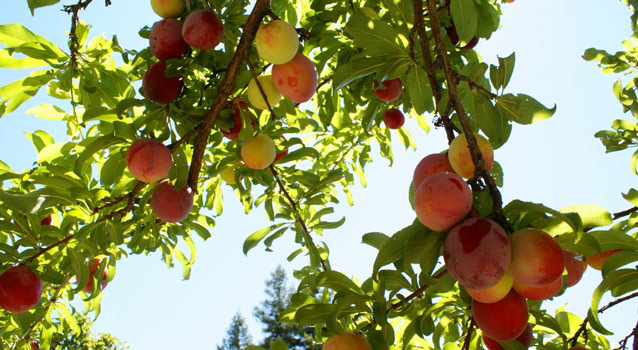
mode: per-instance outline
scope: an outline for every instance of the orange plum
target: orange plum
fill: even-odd
[[[514,281],[510,274],[506,272],[504,276],[494,285],[485,289],[473,289],[466,287],[466,290],[471,297],[475,300],[485,303],[491,303],[499,301],[507,295],[511,289]]]
[[[493,286],[503,279],[507,271],[511,256],[510,241],[504,229],[494,221],[484,218],[471,218],[463,221],[452,228],[448,234],[444,243],[444,251],[443,255],[448,272],[461,284],[472,289],[485,289]],[[450,173],[437,173],[441,175]],[[505,294],[510,291],[505,289]],[[508,287],[505,284],[502,288]],[[438,175],[434,174],[431,178]]]
[[[567,276],[568,280],[567,283],[567,287],[570,287],[578,283],[582,277],[587,266],[583,258],[579,259],[577,258],[580,256],[573,252],[563,249],[563,252],[565,260],[565,268],[567,272]]]
[[[513,286],[514,290],[515,290],[522,296],[528,299],[537,301],[544,300],[552,298],[557,295],[561,291],[563,283],[563,276],[561,275],[558,279],[546,285],[538,287],[533,287],[527,286],[515,280]]]
[[[419,162],[415,168],[413,176],[413,186],[415,190],[426,178],[435,173],[442,172],[447,172],[454,173],[454,172],[448,161],[448,156],[445,154],[434,153],[436,154],[431,154],[425,157]]]
[[[372,350],[372,348],[364,336],[358,334],[348,333],[331,336],[322,347],[323,350]]]
[[[154,182],[164,178],[169,174],[172,164],[172,158],[171,153],[167,146],[154,139],[148,138],[143,138],[136,141],[131,145],[126,154],[126,161],[128,169],[136,179],[147,183]]]
[[[184,11],[185,5],[184,0],[151,0],[151,5],[154,12],[158,15],[163,18],[174,18],[178,17]]]
[[[473,199],[471,190],[468,184],[464,182],[462,178],[455,174],[447,172],[440,172],[430,176],[421,183],[415,192],[414,201],[414,206],[418,219],[427,227],[432,230],[439,231],[448,230],[464,218],[470,211]]]
[[[540,287],[553,282],[561,276],[562,276],[565,266],[564,256],[561,248],[554,238],[545,232],[534,228],[527,228],[516,231],[510,237],[512,248],[512,262],[511,260],[509,271],[513,278],[521,284],[532,287]]]
[[[475,167],[471,157],[470,152],[465,134],[460,134],[450,143],[448,155],[450,164],[456,173],[462,177],[469,179],[474,177]],[[487,139],[480,135],[475,133],[474,135],[478,144],[479,149],[484,159],[487,170],[490,171],[493,165],[494,159],[493,152],[493,148]]]
[[[601,270],[604,263],[610,256],[622,250],[623,249],[616,249],[612,250],[604,251],[603,252],[595,254],[592,256],[586,257],[585,261],[588,265],[597,270]]]
[[[285,97],[297,103],[302,103],[310,100],[315,93],[318,85],[318,75],[314,64],[307,57],[298,52],[290,62],[282,64],[275,64],[272,69],[272,78],[275,86],[280,93]]]
[[[176,190],[170,182],[164,181],[159,184],[155,189],[150,200],[150,205],[154,214],[163,221],[171,223],[176,223],[181,221],[187,217],[193,206],[193,192],[190,187],[186,185],[181,190]]]
[[[507,341],[514,340],[522,334],[527,326],[529,315],[528,306],[525,299],[512,289],[504,298],[497,302],[493,303],[484,303],[474,300],[472,302],[472,311],[474,319],[478,327],[489,337],[498,341]]]

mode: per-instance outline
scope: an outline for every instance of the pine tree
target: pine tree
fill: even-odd
[[[229,327],[227,330],[226,336],[223,340],[221,346],[217,345],[217,350],[242,350],[251,344],[252,340],[250,335],[248,332],[248,328],[243,317],[239,311],[238,311],[232,319]]]
[[[287,278],[285,270],[279,265],[267,281],[265,291],[267,298],[262,302],[260,306],[255,308],[254,315],[263,326],[262,331],[265,336],[260,345],[268,349],[271,341],[275,341],[279,336],[287,344],[290,350],[305,350],[314,348],[312,340],[312,329],[307,327],[303,327],[296,324],[289,324],[281,322],[281,317],[283,312],[289,304],[293,289],[287,285]]]

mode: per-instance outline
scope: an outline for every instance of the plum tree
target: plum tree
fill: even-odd
[[[164,178],[168,175],[172,165],[172,158],[170,150],[163,144],[155,139],[147,138],[141,138],[134,142],[127,151],[126,156],[126,161],[128,169],[133,175],[137,179],[144,182],[154,182]]]
[[[180,76],[168,77],[165,72],[167,67],[165,61],[160,61],[151,65],[146,72],[143,78],[142,85],[142,89],[146,97],[151,100],[158,103],[169,103],[178,98],[182,88],[182,80]]]
[[[151,5],[154,12],[158,15],[163,18],[174,18],[178,17],[184,11],[185,5],[184,0],[151,0]]]
[[[160,60],[164,60],[183,57],[189,52],[189,47],[182,37],[182,33],[183,23],[176,19],[172,18],[168,18],[157,22],[151,28],[149,39],[150,49],[155,57]]]
[[[244,142],[241,147],[241,158],[248,168],[255,169],[263,169],[269,166],[274,162],[276,155],[276,148],[273,141],[268,135],[262,134],[258,134],[252,139]]]
[[[214,12],[206,10],[196,10],[189,14],[184,22],[182,30],[182,36],[185,42],[192,47],[202,50],[207,50],[216,47],[222,40],[224,36],[224,27],[222,22],[220,19]]]
[[[440,172],[432,175],[425,179],[415,191],[414,203],[414,207],[418,219],[427,227],[433,230],[438,231],[448,230],[464,218],[469,212],[472,206],[472,192],[468,185],[456,174],[445,172]]]
[[[385,111],[383,115],[383,121],[386,127],[390,129],[398,129],[404,125],[405,119],[403,113],[399,110],[395,108],[392,108]]]
[[[247,87],[246,94],[248,100],[253,107],[264,110],[269,108],[267,106],[273,107],[277,105],[281,99],[282,96],[280,92],[276,87],[272,78],[269,74],[265,76],[259,76],[257,79],[265,94],[266,98],[262,94],[255,80],[251,80]],[[267,98],[268,104],[265,102]]]
[[[402,82],[400,78],[397,78],[384,81],[380,84],[384,87],[382,88],[378,88],[378,83],[375,81],[374,85],[375,89],[375,95],[381,100],[385,102],[390,102],[394,101],[399,98],[403,90],[403,86]]]
[[[272,79],[277,90],[285,97],[297,103],[301,103],[309,101],[315,93],[318,83],[318,78],[315,66],[307,57],[298,52],[290,61],[282,64],[275,64],[272,69]]]
[[[484,218],[472,218],[463,221],[451,229],[445,240],[443,257],[449,273],[461,284],[471,289],[485,289],[493,286],[503,279],[508,269],[511,257],[511,251],[510,240],[502,227],[491,220]],[[428,183],[429,179],[441,174],[450,174],[448,173],[437,173],[424,181],[423,186]]]
[[[183,186],[180,190],[176,190],[171,183],[167,181],[163,181],[155,188],[150,199],[150,205],[154,214],[161,220],[170,223],[176,223],[185,219],[191,211],[193,204],[194,196],[190,186]]]
[[[255,44],[260,57],[266,61],[273,64],[278,65],[284,64],[290,62],[296,56],[299,45],[299,38],[297,32],[293,26],[286,22],[278,19],[263,25],[259,29],[256,34],[255,40]]]
[[[325,343],[322,348],[324,350],[372,350],[371,346],[364,336],[358,334],[348,333],[343,334],[337,334],[330,337]]]
[[[167,264],[182,263],[184,279],[190,276],[198,238],[208,240],[229,201],[236,201],[246,212],[263,211],[269,223],[244,237],[243,254],[261,246],[274,251],[276,240],[287,240],[294,246],[287,259],[303,262],[293,275],[299,279],[285,314],[286,322],[306,327],[314,345],[325,344],[324,349],[457,348],[475,350],[483,346],[512,348],[519,344],[490,344],[518,339],[525,346],[554,350],[580,345],[595,349],[610,348],[598,310],[637,299],[634,265],[638,258],[636,189],[628,189],[619,200],[632,207],[614,214],[597,205],[576,205],[557,210],[542,203],[526,201],[514,186],[503,191],[512,161],[494,162],[494,150],[509,145],[520,129],[548,118],[556,111],[510,84],[517,63],[530,61],[519,53],[505,57],[467,50],[480,39],[491,40],[504,27],[504,0],[474,1],[445,0],[354,2],[151,0],[151,7],[164,19],[154,23],[131,23],[135,27],[112,26],[114,13],[107,8],[92,19],[111,25],[96,37],[83,15],[100,1],[26,1],[37,21],[44,6],[60,6],[72,22],[61,27],[51,20],[51,41],[19,24],[0,24],[0,69],[13,71],[0,76],[0,115],[28,113],[49,121],[26,133],[38,154],[17,172],[11,165],[23,147],[3,147],[10,159],[0,164],[0,281],[17,266],[41,291],[25,302],[15,288],[3,288],[14,301],[0,312],[0,349],[27,349],[34,339],[45,349],[60,348],[55,335],[74,333],[75,309],[69,311],[69,300],[83,299],[87,313],[96,313],[115,285],[100,293],[107,276],[98,266],[113,266],[131,254],[159,255]],[[368,214],[366,225],[382,219],[398,226],[396,232],[359,232],[348,227],[348,238],[357,235],[372,251],[370,270],[357,278],[332,258],[336,250],[324,240],[346,220],[332,220],[343,202],[359,204],[357,185],[365,186],[372,163],[385,158],[392,166],[398,141],[408,149],[428,147],[424,154],[444,150],[423,158],[401,186],[412,199],[414,212],[403,226],[389,211],[387,219]],[[619,76],[613,90],[627,112],[636,111],[635,70],[638,54],[627,44],[622,53],[588,49],[582,57]],[[588,310],[555,309],[541,299],[554,297],[565,284],[572,286],[584,273],[583,259],[601,269],[605,258],[622,248],[623,252],[609,259],[594,291],[579,291],[592,297]],[[596,135],[610,152],[638,145],[635,120],[620,120]],[[129,38],[109,31],[124,30],[140,36],[149,47],[131,48]],[[397,209],[400,205],[378,196],[378,207]],[[607,165],[599,164],[577,175],[583,179]],[[279,340],[269,346],[273,349],[296,348]],[[387,117],[400,115],[414,120],[404,124]],[[139,1],[125,4],[135,14]],[[427,144],[421,143],[421,132],[429,132]],[[82,285],[70,282],[75,275],[82,276]],[[615,300],[600,308],[609,293]],[[30,118],[0,118],[0,123]],[[539,180],[528,187],[543,188]],[[58,36],[68,30],[68,41]]]
[[[43,288],[42,282],[31,270],[27,265],[20,265],[9,268],[0,275],[0,307],[8,312],[19,313],[27,311],[35,307],[40,300]]]

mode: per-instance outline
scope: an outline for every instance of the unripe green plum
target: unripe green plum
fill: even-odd
[[[230,185],[233,185],[237,183],[235,174],[238,167],[241,166],[241,162],[238,162],[231,166],[228,166],[221,171],[220,174],[221,179]]]
[[[171,153],[167,146],[154,139],[148,138],[143,138],[136,141],[131,145],[126,154],[126,162],[129,170],[137,180],[148,183],[157,181],[164,178],[169,174],[172,164],[172,158]]]
[[[163,18],[174,18],[179,17],[184,10],[185,6],[184,0],[151,0],[151,5],[154,12],[158,15]]]
[[[430,176],[421,183],[415,192],[414,205],[417,217],[425,226],[432,230],[439,231],[448,230],[459,222],[469,213],[472,206],[472,193],[469,186],[456,174],[445,172],[440,172]]]
[[[323,350],[372,350],[372,348],[367,340],[364,336],[358,334],[348,333],[343,334],[339,334],[331,336],[322,347]]]
[[[182,37],[182,33],[183,23],[174,18],[169,18],[156,22],[151,28],[149,40],[151,50],[155,57],[161,60],[165,60],[175,58],[182,58],[188,53],[189,47]]]
[[[159,184],[155,189],[150,200],[150,205],[155,216],[163,221],[171,223],[176,223],[181,221],[186,218],[192,209],[194,200],[193,196],[193,192],[190,187],[186,185],[181,190],[176,190],[170,182],[164,181]]]
[[[450,164],[456,173],[462,177],[469,179],[475,176],[475,167],[473,163],[465,134],[459,134],[450,144],[448,154]],[[489,141],[482,136],[475,133],[474,135],[478,144],[479,150],[483,157],[487,170],[490,171],[494,163],[493,148]]]
[[[551,283],[562,276],[565,266],[565,261],[562,249],[555,239],[546,232],[533,228],[526,228],[514,232],[510,237],[512,248],[512,259],[510,265],[509,271],[513,278],[520,283],[532,287],[541,287]]]
[[[522,334],[527,326],[529,315],[528,305],[525,299],[512,289],[503,299],[494,303],[482,303],[476,300],[472,300],[472,311],[474,319],[478,327],[489,337],[498,341],[507,341],[514,340]]]
[[[143,78],[142,87],[145,96],[152,101],[159,103],[169,103],[178,98],[182,88],[182,83],[181,76],[171,77],[167,77],[165,73],[167,67],[165,61],[162,61],[155,63],[149,67]]]
[[[298,52],[290,62],[282,64],[275,64],[272,69],[272,79],[276,88],[282,95],[295,102],[302,103],[310,100],[315,93],[318,85],[318,77],[316,69],[313,63],[307,57]]]
[[[461,284],[472,289],[485,289],[494,286],[505,276],[510,262],[511,254],[510,241],[504,229],[494,221],[484,218],[471,218],[463,221],[452,228],[448,234],[444,243],[444,251],[443,255],[448,272]],[[440,174],[450,174],[448,173],[439,173],[429,177],[431,178]],[[423,184],[427,183],[427,178]]]
[[[510,274],[506,272],[504,276],[494,285],[485,289],[474,289],[466,287],[466,290],[471,297],[475,300],[485,303],[491,303],[499,301],[507,295],[511,289],[514,281]]]
[[[42,282],[31,270],[27,265],[20,265],[12,267],[0,274],[0,307],[8,312],[19,313],[27,311],[35,307],[38,303],[41,297],[43,287]]]
[[[381,100],[385,102],[391,102],[399,98],[402,92],[402,82],[400,78],[397,78],[388,80],[382,82],[384,89],[377,88],[378,84],[375,80],[374,84],[375,90],[375,95]]]
[[[284,64],[292,60],[297,53],[299,45],[299,37],[295,28],[288,23],[282,20],[275,20],[267,24],[261,26],[256,33],[255,42],[259,56],[266,61],[275,64]]]
[[[447,154],[434,153],[436,154],[431,154],[425,157],[419,162],[415,168],[413,176],[413,186],[415,190],[426,178],[435,173],[442,172],[447,172],[454,173],[454,171],[449,163]]]
[[[257,134],[257,136],[251,140],[245,141],[241,147],[241,157],[248,168],[255,169],[263,169],[269,166],[273,163],[276,156],[276,148],[274,143],[270,137],[264,134]]]
[[[259,76],[258,79],[259,82],[266,95],[270,107],[273,107],[277,105],[281,99],[282,95],[276,87],[271,76]],[[246,92],[248,101],[256,108],[264,110],[268,109],[268,106],[261,93],[256,82],[253,78],[249,83]]]
[[[182,36],[185,42],[191,46],[198,49],[203,50],[211,49],[215,47],[222,41],[224,34],[224,29],[223,24],[219,17],[213,12],[206,10],[197,10],[189,14],[184,23],[182,30]]]

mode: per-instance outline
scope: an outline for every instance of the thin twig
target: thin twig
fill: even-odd
[[[54,248],[63,245],[67,244],[73,237],[73,235],[70,235],[58,241],[47,247],[42,249],[37,253],[24,261],[22,264],[28,264],[36,259],[40,256]]]
[[[460,80],[467,82],[471,88],[479,90],[487,94],[493,99],[498,99],[499,97],[498,95],[492,92],[481,85],[475,82],[468,77],[464,75],[454,71],[454,75],[455,74],[457,79]]]
[[[600,308],[597,312],[602,313],[608,309],[616,305],[628,300],[638,297],[638,292],[636,292],[621,298],[616,299],[612,301],[606,305]],[[568,340],[568,343],[571,342],[571,346],[576,346],[576,345],[581,334],[586,331],[586,327],[589,321],[589,317],[587,315],[575,333],[573,337]]]
[[[135,202],[136,194],[147,184],[141,181],[138,181],[135,186],[130,193],[124,196],[119,198],[112,203],[110,203],[105,207],[109,207],[115,204],[119,203],[125,199],[127,199],[127,205],[123,208],[119,210],[113,212],[99,219],[97,222],[100,222],[108,220],[120,215],[123,215],[132,210]]]
[[[426,290],[431,286],[426,284],[422,286],[406,297],[402,300],[393,304],[387,309],[386,313],[388,314],[394,310],[398,309],[408,303],[412,300],[418,297],[421,297]],[[432,277],[437,280],[439,280],[445,276],[449,271],[445,270]]]
[[[469,321],[468,329],[464,339],[464,342],[462,347],[461,350],[468,350],[471,348],[469,348],[472,336],[473,330],[475,325],[475,321],[473,317],[471,317]]]
[[[271,164],[270,169],[277,183],[280,190],[288,202],[291,208],[295,214],[297,222],[299,223],[304,231],[306,239],[306,244],[308,245],[308,249],[310,249],[310,246],[314,246],[315,244],[312,238],[305,222],[301,216],[297,203],[288,192],[274,166]],[[320,257],[319,257],[322,268],[325,272],[329,270],[325,261]]]

